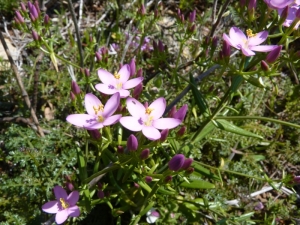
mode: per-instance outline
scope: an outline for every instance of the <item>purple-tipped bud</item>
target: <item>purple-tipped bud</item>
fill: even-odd
[[[127,149],[130,151],[136,151],[138,147],[138,141],[136,137],[132,134],[131,134],[127,140]]]
[[[22,2],[21,1],[20,6],[22,11],[25,12],[27,11],[25,4]]]
[[[141,186],[139,184],[134,182],[134,186],[135,188],[139,188]]]
[[[249,0],[248,9],[249,10],[254,10],[256,7],[256,0]]]
[[[65,185],[67,190],[72,191],[74,190],[74,186],[71,182],[67,182],[66,185]]]
[[[169,133],[169,129],[165,129],[161,131],[161,133],[160,142],[164,142],[167,138]]]
[[[101,51],[103,55],[107,55],[108,53],[108,49],[105,47],[103,47],[102,46]]]
[[[181,137],[185,134],[186,130],[186,126],[182,126],[178,132],[177,133],[178,136]]]
[[[167,176],[166,178],[165,176],[164,182],[167,183],[171,182],[172,180],[172,176]]]
[[[194,168],[192,167],[188,167],[190,168],[186,169],[186,173],[189,174],[193,173],[194,172]]]
[[[281,44],[280,46],[278,46],[271,51],[270,51],[265,60],[267,63],[271,64],[275,62],[279,57],[280,53],[282,49],[282,48]]]
[[[212,39],[212,47],[215,48],[217,47],[219,39],[218,37],[214,36]]]
[[[177,15],[180,20],[181,18],[181,11],[178,7],[177,11]]]
[[[76,95],[80,93],[81,92],[80,88],[77,83],[73,80],[72,79],[71,88],[72,92]]]
[[[151,211],[151,216],[156,217],[158,217],[159,219],[160,215],[159,212],[158,212],[154,210]]]
[[[154,9],[154,17],[156,20],[159,16],[159,14],[157,9]]]
[[[195,21],[196,17],[196,10],[192,10],[194,11],[190,13],[189,16],[189,22],[192,23]]]
[[[24,23],[24,19],[20,12],[18,11],[15,12],[16,16],[16,17],[19,22],[19,23],[23,24]]]
[[[32,21],[35,21],[38,17],[39,15],[37,10],[35,6],[36,5],[30,4],[30,8],[28,3],[29,13],[32,15],[30,16]]]
[[[35,22],[36,18],[34,17],[32,13],[29,14],[29,15],[32,22]]]
[[[70,97],[71,101],[74,101],[76,98],[75,94],[71,91],[70,92]]]
[[[168,165],[170,170],[175,171],[176,171],[180,170],[183,165],[185,161],[185,156],[182,154],[178,154],[176,155],[169,161]]]
[[[182,121],[183,121],[185,117],[187,112],[188,106],[189,105],[185,104],[174,114],[173,118],[178,119]]]
[[[123,154],[124,153],[124,149],[123,146],[117,146],[117,151],[119,154]]]
[[[230,50],[230,46],[227,41],[223,41],[222,54],[223,57],[228,57],[229,59],[231,51]]]
[[[139,10],[139,12],[141,15],[145,15],[146,13],[146,9],[144,5],[145,4],[142,4]]]
[[[168,115],[168,117],[174,117],[174,116],[176,112],[177,111],[176,106],[173,106],[169,112]]]
[[[40,38],[36,31],[32,30],[32,36],[34,41],[39,41]]]
[[[261,62],[261,67],[263,71],[269,71],[269,67],[267,63],[263,60]]]
[[[97,184],[98,188],[102,190],[103,188],[103,184],[100,182]]]
[[[20,22],[15,15],[14,20],[16,25],[19,25],[20,23]]]
[[[93,43],[93,36],[91,35],[90,34],[89,39],[90,43]]]
[[[147,110],[148,106],[148,102],[145,102],[144,105],[144,106]]]
[[[264,206],[262,202],[258,202],[255,206],[254,209],[257,211],[261,210],[265,207]]]
[[[140,159],[143,160],[144,160],[148,158],[150,154],[150,150],[148,149],[144,149],[140,154]]]
[[[153,179],[152,177],[148,176],[145,177],[145,182],[147,183],[151,183]]]
[[[103,190],[98,190],[97,195],[99,199],[103,199],[105,196],[105,194]]]
[[[138,99],[143,90],[143,86],[141,82],[140,84],[135,87],[133,91],[133,95],[132,93],[133,98]]]
[[[180,20],[181,18],[181,22],[184,23],[185,21],[184,15],[182,13]]]
[[[132,59],[129,64],[130,68],[130,76],[134,76],[136,72],[136,68],[135,59]]]
[[[143,75],[143,71],[141,67],[140,69],[138,69],[136,77],[142,77]]]
[[[193,159],[191,158],[186,158],[181,168],[181,169],[185,170],[189,168],[191,165],[193,161]]]
[[[189,30],[192,34],[196,29],[196,24],[193,24],[189,29]]]
[[[46,26],[50,24],[50,18],[48,14],[45,14],[44,19],[44,25],[46,25]]]
[[[36,9],[38,17],[39,16],[41,12],[40,11],[39,3],[40,2],[36,1],[35,0],[34,5]]]
[[[280,15],[280,19],[279,24],[280,24],[284,23],[287,18],[289,14],[289,9],[290,11],[289,6],[286,6],[283,10]]]
[[[99,130],[87,130],[89,134],[91,137],[92,138],[96,140],[102,139],[101,138],[101,132],[100,134]]]
[[[95,54],[95,56],[98,62],[102,60],[102,58],[101,53],[97,51]]]
[[[90,76],[90,72],[89,69],[85,68],[84,71],[85,76],[88,77]]]
[[[164,52],[165,48],[161,40],[159,40],[158,43],[158,49],[160,52]]]

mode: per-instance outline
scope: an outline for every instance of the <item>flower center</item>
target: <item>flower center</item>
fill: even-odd
[[[251,29],[247,29],[246,32],[246,33],[249,39],[250,38],[256,36],[256,34],[251,32],[253,31]]]
[[[104,117],[102,116],[98,116],[97,119],[98,122],[103,122],[104,121]]]
[[[99,111],[103,111],[104,108],[102,104],[101,104],[97,107],[98,106],[93,106],[93,110],[94,108],[95,115],[97,115]]]
[[[151,113],[154,109],[148,108],[146,108],[145,114],[146,114],[150,115]]]
[[[144,120],[144,125],[147,126],[152,126],[153,117],[151,116],[149,116],[145,122]]]
[[[120,73],[119,75],[116,71],[114,74],[114,76],[116,79],[120,79]]]
[[[59,200],[61,203],[63,209],[65,209],[69,208],[70,204],[69,206],[69,202],[68,204],[63,198],[60,198]]]
[[[122,90],[122,82],[118,82],[120,83],[117,83],[116,89],[120,90],[121,88]]]

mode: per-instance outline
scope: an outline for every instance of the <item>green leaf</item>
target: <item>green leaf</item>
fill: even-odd
[[[191,174],[189,178],[189,183],[185,181],[180,184],[180,186],[187,188],[198,189],[210,189],[215,188],[215,185],[206,181],[201,178],[201,175],[196,172],[195,172]]]
[[[195,170],[197,172],[202,175],[206,176],[208,178],[213,179],[218,181],[222,181],[221,180],[217,175],[213,173],[208,169],[207,169],[200,165],[195,161],[193,161],[192,166]]]
[[[206,124],[204,128],[199,128],[201,129],[197,130],[201,132],[197,132],[193,135],[192,139],[192,143],[198,142],[204,138],[210,133],[214,130],[215,127],[213,123],[210,120],[210,122]]]
[[[253,133],[249,131],[247,131],[239,127],[238,127],[231,123],[227,121],[222,119],[217,119],[219,120],[215,120],[213,124],[215,124],[216,127],[223,130],[233,133],[244,136],[257,138],[262,139],[263,139],[263,137],[259,135]]]
[[[197,88],[197,85],[191,73],[190,75],[190,81],[192,85],[191,86],[192,92],[197,105],[198,105],[199,108],[201,113],[207,113],[208,115],[209,109],[208,105],[204,97],[201,93]]]

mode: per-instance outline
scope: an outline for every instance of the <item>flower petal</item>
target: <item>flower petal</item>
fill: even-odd
[[[98,83],[100,84],[95,85],[95,87],[99,92],[109,95],[115,94],[115,93],[119,91],[115,88],[108,88],[110,87],[106,84]]]
[[[239,49],[241,48],[237,46],[237,43],[236,43],[231,39],[230,38],[227,34],[223,34],[223,37],[224,41],[225,41],[230,45],[235,48]]]
[[[129,116],[125,116],[127,117],[122,117],[119,121],[122,125],[123,126],[129,130],[134,131],[141,131],[143,127],[144,126],[139,123],[137,118]]]
[[[85,95],[85,107],[88,114],[93,116],[98,115],[95,112],[94,107],[98,108],[98,106],[102,105],[101,101],[93,94],[91,93],[89,93]]]
[[[119,106],[120,100],[120,95],[119,93],[115,93],[114,95],[110,97],[110,98],[106,103],[104,107],[103,114],[104,118],[108,118],[109,117],[116,111]]]
[[[93,130],[100,129],[104,127],[103,123],[101,123],[97,122],[97,123],[90,125],[82,127],[87,130]]]
[[[135,78],[128,81],[123,84],[123,88],[126,89],[130,89],[137,86],[138,85],[143,81],[143,77],[137,77],[139,78]]]
[[[68,211],[68,215],[71,217],[78,217],[80,214],[80,210],[78,206],[76,205],[73,206],[68,208],[67,211]]]
[[[152,125],[156,128],[159,129],[170,129],[174,128],[179,125],[182,121],[180,119],[168,118],[160,118],[162,119],[158,119],[154,121],[153,121]]]
[[[229,36],[233,43],[235,43],[235,45],[242,44],[248,39],[244,33],[238,28],[236,27],[232,27],[229,32]]]
[[[56,199],[59,200],[61,198],[62,198],[66,199],[68,196],[66,191],[62,187],[57,185],[57,187],[56,185],[53,189]]]
[[[162,97],[161,97],[157,99],[152,103],[150,104],[148,108],[152,109],[153,111],[152,110],[150,114],[153,118],[153,120],[155,120],[161,117],[162,117],[163,114],[165,110],[166,106],[166,100]]]
[[[87,114],[74,114],[67,116],[66,120],[70,123],[76,126],[83,128],[88,129],[88,127],[92,126],[98,123],[95,117]]]
[[[67,220],[68,216],[68,211],[66,210],[60,210],[62,211],[58,211],[55,217],[55,220],[57,224],[61,224]]]
[[[124,89],[117,90],[118,92],[119,94],[120,92],[120,98],[125,98],[129,96],[130,92],[129,91]]]
[[[143,104],[140,103],[140,102],[133,98],[129,97],[126,101],[127,109],[132,116],[138,118],[138,119],[145,116],[145,112],[146,110]]]
[[[97,73],[98,73],[98,76],[101,81],[105,84],[109,85],[110,84],[115,84],[115,80],[116,80],[114,76],[109,72],[103,69],[99,69]]]
[[[58,202],[57,200],[53,200],[55,201],[50,201],[46,203],[42,206],[42,210],[47,213],[55,214],[56,213],[59,211]]]
[[[150,140],[158,140],[161,136],[160,132],[155,128],[150,126],[144,126],[142,130],[142,133]]]
[[[258,33],[254,36],[249,38],[248,41],[248,45],[251,50],[251,46],[254,46],[259,45],[267,39],[268,35],[268,31],[263,31]]]
[[[130,76],[130,66],[128,64],[124,64],[126,65],[123,65],[121,69],[120,69],[118,73],[120,76],[120,77],[119,81],[123,83],[127,82]]]
[[[248,48],[241,48],[242,51],[245,56],[251,56],[255,55],[255,52],[252,51]],[[256,45],[255,47],[257,47]]]
[[[261,52],[268,52],[273,50],[278,46],[276,45],[261,45],[259,46],[255,46],[251,47],[251,50]]]
[[[66,201],[71,205],[69,206],[73,206],[78,202],[79,198],[79,193],[78,191],[74,191],[70,193],[66,199]]]
[[[119,115],[114,115],[107,118],[105,120],[103,123],[104,126],[108,126],[114,124],[118,122],[122,116],[121,114],[117,114]]]

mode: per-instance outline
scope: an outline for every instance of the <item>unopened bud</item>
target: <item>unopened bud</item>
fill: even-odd
[[[99,199],[103,199],[105,196],[105,194],[103,190],[98,190],[97,195]]]
[[[37,12],[37,18],[39,16],[41,12],[40,11],[39,2],[36,0],[34,3],[35,8]]]
[[[84,71],[85,76],[88,77],[90,76],[90,72],[89,69],[85,68]]]
[[[268,53],[267,57],[266,57],[265,61],[270,64],[274,63],[279,57],[280,53],[282,49],[282,48],[281,44],[280,46],[278,46]]]
[[[176,155],[169,161],[168,165],[170,170],[175,171],[176,171],[180,170],[183,165],[185,161],[185,156],[182,154],[178,154]]]
[[[141,82],[140,84],[135,87],[133,91],[133,95],[132,93],[133,98],[138,99],[143,90],[143,86]]]
[[[148,158],[150,154],[150,150],[148,149],[144,149],[140,154],[140,159],[143,160],[144,160]]]
[[[46,14],[45,13],[44,20],[44,25],[47,25],[45,26],[49,25],[50,19],[50,17]]]
[[[95,54],[95,56],[98,62],[102,60],[102,58],[101,53],[97,51]]]
[[[153,178],[149,176],[146,176],[145,179],[146,183],[148,183],[152,182]]]
[[[256,0],[249,0],[248,9],[249,10],[254,10],[256,7]]]
[[[101,139],[101,132],[100,134],[99,130],[88,130],[89,135],[94,139],[97,140]]]
[[[159,40],[158,43],[158,49],[160,52],[164,52],[165,47],[164,46],[161,40]]]
[[[178,132],[177,133],[178,136],[181,137],[183,136],[186,130],[186,126],[182,126]]]
[[[15,12],[16,16],[16,17],[19,22],[19,23],[23,24],[24,23],[24,19],[20,12],[18,11]]]
[[[227,58],[228,57],[229,59],[231,51],[230,50],[230,46],[227,41],[223,41],[222,54],[223,57]]]
[[[134,76],[136,72],[136,68],[135,59],[133,58],[130,62],[129,64],[130,68],[130,76]]]
[[[70,97],[71,101],[74,101],[76,98],[75,94],[71,91],[70,92]]]
[[[134,182],[134,186],[135,188],[139,188],[141,186],[139,184]]]
[[[143,75],[143,71],[141,67],[140,69],[138,69],[136,77],[137,76],[138,77],[142,77]]]
[[[81,92],[80,88],[77,83],[73,80],[72,81],[71,86],[72,92],[76,95],[80,93]]]
[[[124,149],[123,146],[117,146],[117,151],[119,154],[123,154],[124,153]]]
[[[269,71],[269,67],[267,63],[263,60],[261,62],[261,67],[263,71]]]
[[[186,158],[181,168],[181,169],[185,170],[189,168],[191,165],[193,161],[193,159],[191,158]]]
[[[27,12],[27,10],[25,5],[22,1],[20,4],[21,9],[23,12]]]
[[[196,28],[196,24],[193,24],[189,29],[189,30],[191,33],[195,32]]]
[[[165,129],[161,131],[161,133],[160,142],[164,142],[167,138],[169,133],[169,129]]]
[[[168,117],[172,117],[173,119],[175,112],[176,114],[177,108],[176,110],[176,106],[173,106],[169,112],[168,115]]]
[[[34,41],[39,41],[40,38],[36,31],[32,30],[32,36]]]
[[[185,117],[187,112],[188,106],[189,105],[185,104],[175,113],[174,114],[173,118],[178,119],[182,121],[183,121]]]
[[[170,183],[172,180],[172,176],[167,176],[166,178],[165,176],[164,182],[166,183]]]
[[[130,151],[136,151],[138,147],[138,141],[136,137],[132,134],[131,134],[127,140],[127,149]]]
[[[74,186],[71,182],[67,182],[66,185],[66,189],[70,191],[73,191],[74,190]]]
[[[145,4],[142,4],[139,10],[138,10],[141,15],[145,15],[146,13],[146,9],[144,5]]]
[[[196,17],[196,10],[192,10],[194,11],[190,13],[189,16],[189,22],[192,23],[195,21]]]

